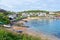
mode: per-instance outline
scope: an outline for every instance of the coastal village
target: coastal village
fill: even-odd
[[[39,17],[47,17],[54,18],[58,17],[59,18],[60,17],[60,13],[58,12],[40,12],[36,11],[38,12],[32,11],[31,12],[25,11],[27,12],[23,12],[12,14],[13,15],[8,15],[8,17],[14,19],[15,21],[15,18],[21,16],[22,17],[23,15],[24,18],[31,17],[36,17],[34,16]]]
[[[32,29],[30,29],[30,32],[26,30],[28,30],[29,26],[26,26],[24,25],[24,22],[26,22],[31,19],[49,18],[49,19],[55,19],[56,18],[60,19],[60,13],[59,12],[48,12],[48,11],[33,10],[33,11],[23,11],[23,12],[16,12],[16,13],[9,14],[7,15],[10,21],[10,23],[9,24],[3,24],[4,27],[8,30],[13,31],[18,33],[27,33],[31,35],[33,34],[35,36],[35,32],[32,31]],[[0,12],[2,14],[2,12],[5,12],[5,11]],[[3,22],[0,22],[1,25]],[[52,39],[55,40],[55,39]],[[45,38],[45,36],[44,37]],[[29,32],[29,33],[28,32]],[[43,39],[43,38],[42,38]]]
[[[60,40],[60,0],[0,0],[0,40]]]
[[[36,17],[34,16],[41,17],[50,17],[54,18],[55,17],[59,17],[60,15],[60,13],[54,12],[21,12],[21,15],[20,16],[27,17]],[[19,15],[19,13],[15,13],[17,14],[8,15],[10,19],[11,18],[14,19],[15,18],[19,16]]]
[[[27,22],[29,18],[33,18],[33,20],[35,18],[36,19],[39,18],[38,19],[43,17],[44,18],[52,18],[52,19],[56,18],[60,19],[60,13],[58,12],[53,12],[49,11],[51,12],[46,11],[42,11],[36,10],[38,11],[34,10],[32,11],[27,11],[19,12],[8,15],[7,14],[8,18],[9,16],[10,24],[6,25],[3,26],[8,27],[12,27],[10,26],[14,25],[18,23],[18,25],[20,21],[20,23]],[[36,17],[38,17],[36,18],[35,17]],[[22,26],[23,26],[23,25],[22,24]],[[20,29],[19,28],[19,30],[20,30]]]

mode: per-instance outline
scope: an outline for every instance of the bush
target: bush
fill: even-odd
[[[40,40],[40,38],[30,36],[26,34],[21,34],[23,35],[19,34],[15,34],[4,29],[1,29],[0,32],[0,40]]]
[[[9,24],[10,22],[10,21],[8,17],[9,16],[7,16],[2,13],[0,13],[0,22],[4,23],[5,24]]]

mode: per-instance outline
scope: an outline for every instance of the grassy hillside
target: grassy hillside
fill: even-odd
[[[29,10],[25,11],[18,12],[20,13],[32,13],[30,12],[34,13],[39,12],[43,12],[48,13],[50,11],[40,10]]]
[[[26,34],[19,34],[7,31],[6,29],[0,29],[0,40],[41,40],[41,39],[37,37],[33,37]]]

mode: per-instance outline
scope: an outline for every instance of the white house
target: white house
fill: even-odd
[[[16,19],[17,15],[15,14],[11,14],[13,15],[8,15],[9,19],[12,20]]]
[[[53,15],[57,13],[51,12],[50,11],[48,16],[51,18],[54,18],[55,16],[56,15]]]
[[[39,14],[38,12],[38,16],[46,16],[46,13],[44,13],[40,12]]]
[[[26,13],[22,13],[22,16],[27,17],[29,15]]]
[[[22,16],[27,17],[34,16],[38,15],[36,16],[46,16],[46,13],[41,12],[33,13],[35,12],[32,12],[28,13],[22,13]]]
[[[33,16],[34,13],[29,13],[31,17],[32,16]]]
[[[51,14],[55,14],[57,13],[51,12],[48,13]]]

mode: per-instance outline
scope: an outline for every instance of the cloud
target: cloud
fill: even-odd
[[[7,10],[18,11],[22,10],[35,9],[42,9],[46,10],[44,9],[49,10],[50,7],[51,9],[54,8],[58,9],[59,8],[60,8],[59,6],[58,8],[56,7],[60,5],[60,1],[54,0],[1,0],[0,3],[0,8],[6,9]]]
[[[7,0],[1,0],[0,5],[7,7],[11,9],[13,9],[17,7],[20,8],[18,7],[22,6],[26,7],[33,4],[39,1],[40,0],[9,0],[11,1]],[[3,8],[3,7],[2,6],[2,8]]]

